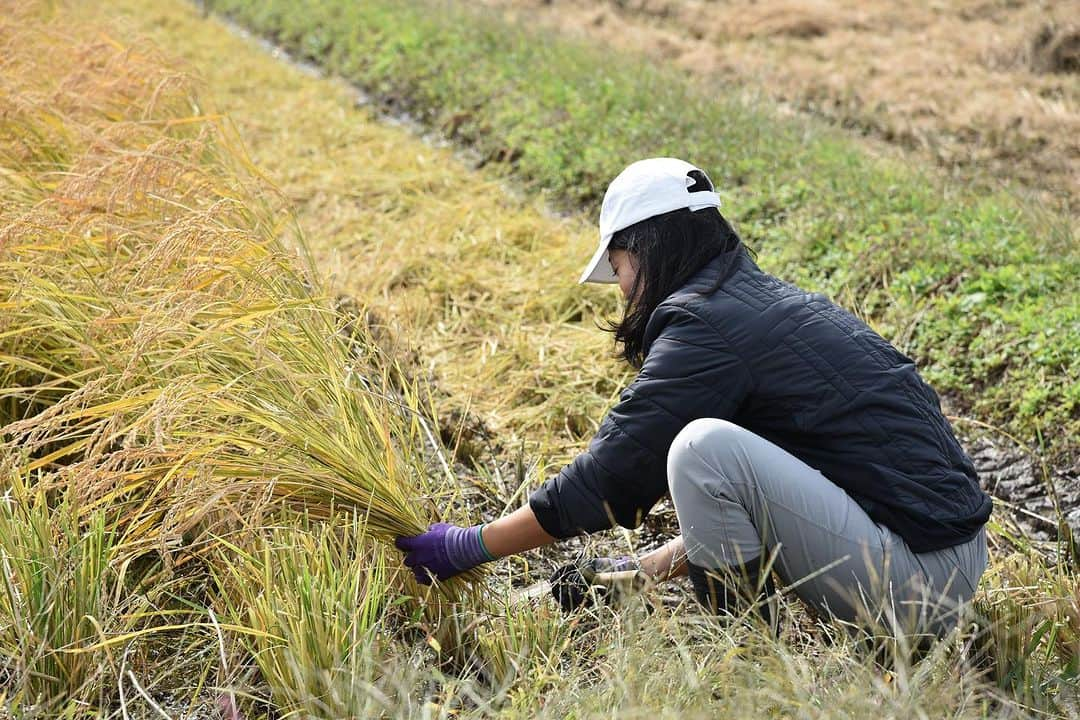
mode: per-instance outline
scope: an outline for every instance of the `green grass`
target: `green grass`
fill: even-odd
[[[839,133],[799,120],[779,120],[768,106],[746,104],[738,88],[692,80],[681,73],[634,57],[511,26],[490,15],[428,0],[357,2],[321,0],[300,6],[283,1],[215,0],[212,6],[287,47],[370,90],[392,108],[405,110],[512,171],[511,181],[546,190],[557,204],[595,209],[607,183],[629,161],[650,155],[676,155],[705,166],[719,187],[725,208],[767,269],[806,288],[823,292],[859,313],[916,360],[931,383],[965,413],[1050,450],[1055,457],[1076,456],[1080,434],[1080,264],[1072,221],[1018,203],[1006,194],[976,195],[903,163],[873,158]]]

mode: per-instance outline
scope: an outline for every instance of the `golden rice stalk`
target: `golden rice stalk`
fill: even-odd
[[[27,469],[78,497],[84,512],[106,511],[130,553],[188,545],[264,499],[325,514],[332,505],[348,504],[364,514],[371,535],[382,540],[423,531],[427,520],[439,516],[429,465],[435,448],[418,397],[365,335],[345,336],[296,233],[297,254],[282,240],[293,220],[249,166],[220,121],[187,115],[195,106],[188,83],[154,67],[155,56],[106,41],[58,50],[68,60],[59,83],[40,83],[41,67],[9,29],[0,32],[0,42],[13,51],[2,97],[20,110],[0,135],[0,154],[19,177],[31,178],[35,193],[12,192],[0,221],[0,401],[4,449],[26,453]],[[443,499],[457,491],[444,485]]]
[[[109,539],[111,571],[149,552],[176,563],[228,576],[228,559],[254,558],[268,523],[295,524],[298,518],[334,518],[347,506],[367,539],[335,548],[323,543],[313,558],[301,555],[307,546],[267,558],[259,578],[251,561],[219,585],[218,601],[246,614],[253,631],[284,608],[285,597],[261,602],[249,593],[278,569],[328,571],[328,563],[350,571],[317,582],[362,583],[367,610],[357,618],[357,639],[390,599],[389,584],[420,597],[410,573],[398,573],[400,554],[372,543],[422,531],[429,520],[442,516],[458,491],[453,476],[432,473],[438,448],[420,392],[377,348],[363,328],[352,327],[334,311],[308,256],[305,244],[282,200],[248,163],[224,121],[201,113],[185,78],[164,66],[151,50],[123,47],[106,37],[92,43],[60,42],[28,20],[25,34],[0,19],[0,103],[9,110],[0,119],[0,378],[0,458],[34,481],[33,492],[46,499],[67,498],[75,524],[97,522]],[[479,593],[451,582],[411,615],[427,629],[433,646],[464,659],[469,632],[455,604],[463,598],[482,611]],[[268,677],[285,675],[315,653],[335,629],[340,605],[311,606],[305,627],[320,627],[293,662],[285,658],[263,668]],[[124,640],[123,633],[100,641],[102,651]],[[368,561],[377,561],[380,574],[371,576]],[[0,610],[0,624],[16,615]]]

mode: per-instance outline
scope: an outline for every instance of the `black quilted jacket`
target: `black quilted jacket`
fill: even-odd
[[[914,363],[859,320],[821,295],[806,293],[763,272],[743,252],[733,264],[716,258],[656,308],[646,328],[646,357],[641,371],[603,421],[588,449],[530,496],[530,504],[544,530],[558,538],[610,528],[614,522],[634,528],[667,491],[666,459],[672,438],[691,420],[706,417],[727,419],[775,443],[818,470],[853,497],[871,518],[898,533],[915,553],[936,550],[967,541],[986,523],[991,511],[991,499],[980,489],[973,465],[959,445],[941,411],[938,396],[917,374]],[[702,295],[720,281],[721,273],[729,275],[715,294]]]

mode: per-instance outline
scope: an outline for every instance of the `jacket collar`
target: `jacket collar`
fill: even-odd
[[[739,247],[730,253],[721,253],[709,261],[680,288],[671,294],[669,298],[689,293],[702,293],[712,290],[724,282],[737,271],[746,268],[747,263],[753,268],[757,268],[745,247],[740,243]],[[737,254],[735,258],[731,257],[733,253]]]
[[[689,295],[708,293],[724,283],[736,272],[758,269],[745,247],[741,244],[733,252],[738,254],[733,259],[730,253],[721,253],[708,262],[683,285],[662,301],[652,313],[646,325],[644,341],[644,353],[648,355],[648,350],[666,322],[660,318],[667,314],[660,311],[663,306],[672,304]]]

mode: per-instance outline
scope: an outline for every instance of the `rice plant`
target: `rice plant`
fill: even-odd
[[[157,138],[140,119],[146,112],[183,105],[164,87],[149,106],[121,105],[131,119],[118,119],[109,114],[119,98],[103,96],[96,116],[85,108],[61,124],[106,126],[108,140],[73,144],[57,193],[6,216],[0,253],[0,285],[7,305],[2,399],[16,410],[5,429],[8,446],[28,449],[46,481],[58,483],[73,470],[84,474],[78,488],[85,508],[108,510],[125,543],[137,552],[189,532],[210,504],[227,495],[234,500],[254,485],[267,487],[284,499],[311,504],[347,503],[364,511],[371,532],[383,539],[423,529],[435,510],[415,500],[423,479],[423,422],[415,391],[390,384],[390,371],[366,336],[346,337],[300,245],[287,246],[282,237],[290,218],[271,207],[272,191],[246,177],[226,134],[211,118],[178,118],[187,130],[173,138],[169,113],[157,121]],[[31,108],[36,98],[26,89],[8,88],[22,106]],[[170,512],[173,538],[158,537]],[[114,67],[107,52],[102,74]],[[185,97],[189,89],[177,83],[174,91]]]
[[[363,521],[356,514],[348,521],[322,524],[303,519],[294,526],[266,530],[250,552],[232,546],[221,563],[214,563],[216,581],[231,626],[244,629],[236,635],[258,668],[274,706],[286,714],[322,717],[370,717],[377,696],[379,643],[393,634],[390,624],[396,596],[391,588],[394,568],[385,551],[366,537]]]
[[[44,493],[30,489],[27,479],[10,467],[5,469],[7,490],[0,504],[0,675],[10,707],[52,713],[74,701],[89,707],[104,707],[115,686],[121,660],[108,648],[96,647],[104,637],[129,632],[140,623],[140,614],[145,611],[145,596],[128,592],[138,584],[139,577],[127,577],[120,563],[115,534],[108,529],[102,513],[83,518],[66,499],[50,505]]]
[[[4,201],[0,215],[0,393],[0,452],[17,467],[38,514],[63,510],[70,544],[85,536],[87,558],[110,554],[79,577],[160,561],[160,582],[186,581],[171,590],[198,616],[199,571],[223,560],[223,548],[247,553],[264,534],[259,519],[319,518],[331,523],[322,531],[323,564],[314,582],[331,583],[320,571],[349,554],[349,545],[331,546],[337,514],[350,511],[364,543],[351,565],[375,557],[382,569],[362,580],[368,605],[354,633],[357,654],[378,610],[392,597],[389,584],[419,596],[411,576],[390,572],[400,559],[369,543],[422,531],[454,495],[421,393],[381,352],[365,330],[337,314],[306,254],[305,245],[281,199],[252,169],[221,118],[200,114],[187,78],[170,70],[157,53],[123,46],[111,40],[69,44],[64,33],[39,26],[25,43],[5,19],[0,30],[7,66],[1,97],[18,112],[5,116],[0,146],[5,172]],[[11,676],[28,684],[24,702],[68,703],[90,689],[112,687],[89,659],[105,652],[115,676],[116,661],[108,652],[142,632],[101,626],[91,651],[63,656],[47,637],[38,655],[48,667],[24,669],[13,649]],[[463,652],[457,626],[444,620],[465,589],[452,583],[414,612],[450,656]],[[57,617],[71,653],[86,644],[93,612],[77,613],[83,603],[66,585],[49,606],[77,612]],[[14,588],[3,616],[12,632],[23,629],[22,589]],[[43,540],[15,557],[16,570],[33,570],[37,555],[56,557]],[[273,606],[242,593],[233,600],[253,603],[243,616],[268,618]],[[305,546],[273,557],[295,569],[310,561]],[[69,92],[61,98],[41,92],[42,72]],[[295,656],[322,668],[317,646],[309,642]],[[263,667],[288,692],[280,677],[290,660]],[[35,63],[42,50],[54,54],[48,68]],[[13,637],[11,647],[28,646],[30,635]],[[5,477],[3,486],[13,492],[16,480]]]

